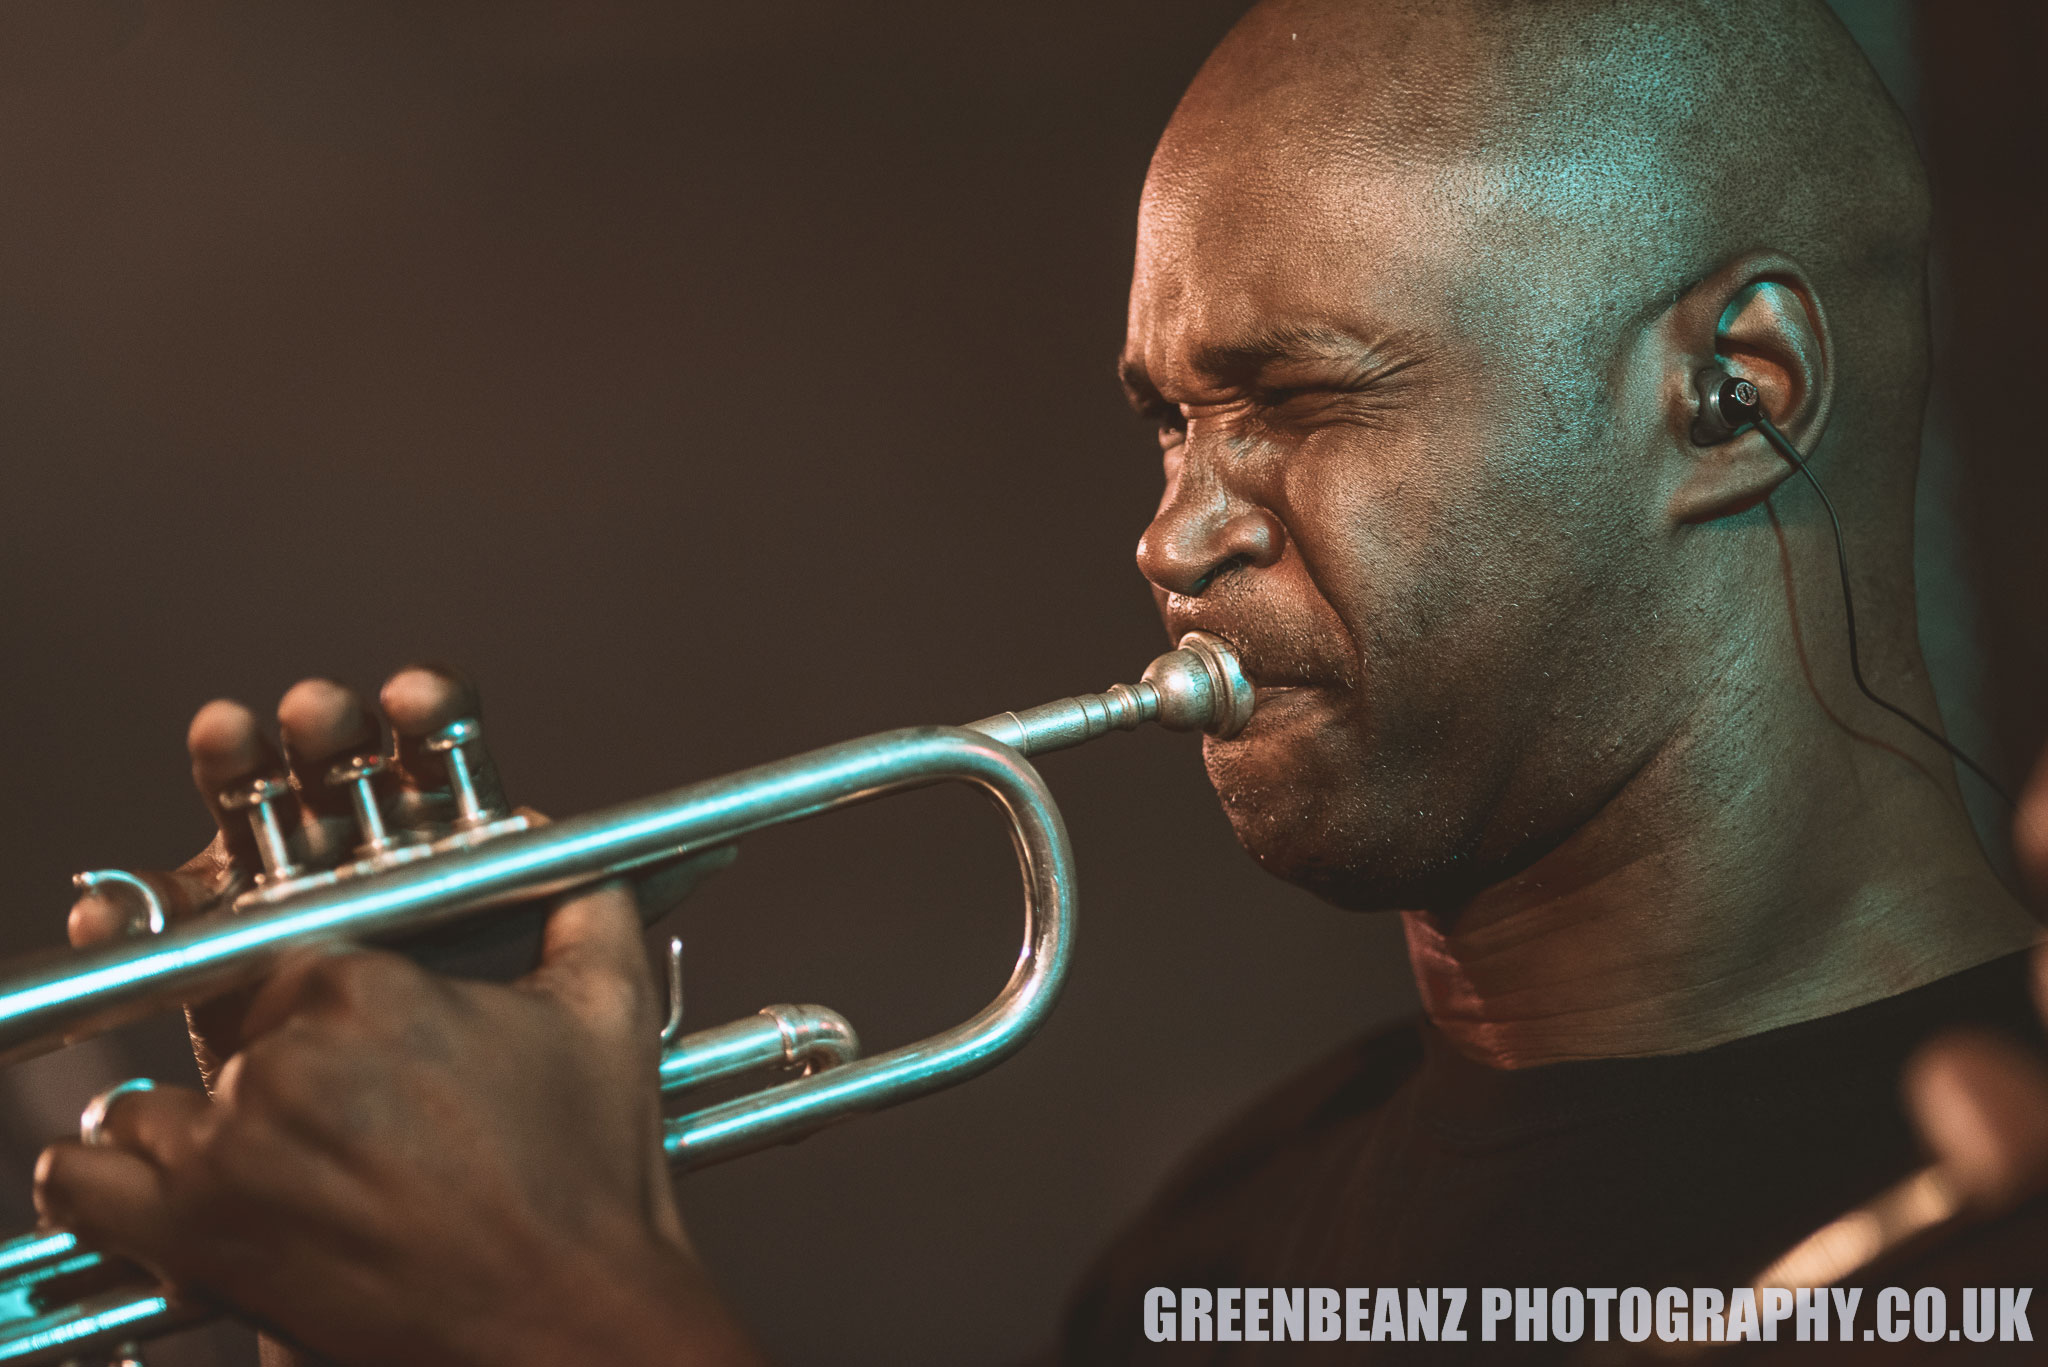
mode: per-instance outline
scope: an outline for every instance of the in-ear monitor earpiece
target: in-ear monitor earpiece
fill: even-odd
[[[1707,368],[1697,372],[1696,381],[1699,407],[1693,430],[1694,439],[1702,444],[1715,444],[1728,439],[1745,427],[1755,424],[1761,415],[1759,391],[1751,381],[1731,376],[1718,368]]]

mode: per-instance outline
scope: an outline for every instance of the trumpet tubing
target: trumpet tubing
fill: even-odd
[[[664,1121],[664,1150],[677,1168],[696,1167],[799,1138],[841,1118],[906,1101],[979,1074],[1019,1048],[1039,1027],[1061,989],[1071,949],[1076,897],[1070,845],[1058,809],[1028,757],[1148,723],[1229,737],[1249,720],[1254,694],[1227,642],[1192,632],[1133,683],[955,727],[917,727],[883,732],[540,827],[491,806],[478,791],[467,747],[479,737],[474,722],[455,723],[432,742],[447,755],[457,814],[451,833],[428,844],[394,840],[376,807],[374,759],[338,767],[330,781],[349,787],[363,839],[352,862],[319,871],[295,864],[270,806],[284,791],[269,780],[232,795],[248,812],[265,867],[254,888],[236,900],[237,915],[167,929],[147,885],[114,869],[81,876],[81,885],[125,888],[139,897],[135,938],[0,980],[0,1061],[29,1056],[102,1029],[261,979],[288,951],[331,944],[399,944],[431,930],[725,845],[761,830],[936,782],[965,782],[988,793],[1007,817],[1026,893],[1022,953],[1001,992],[969,1021],[920,1042],[862,1059],[853,1027],[823,1006],[776,1005],[746,1019],[673,1039],[660,1058],[659,1087],[671,1099],[712,1081],[769,1070],[799,1075]],[[208,1316],[60,1230],[0,1243],[0,1362],[59,1362],[154,1336]]]

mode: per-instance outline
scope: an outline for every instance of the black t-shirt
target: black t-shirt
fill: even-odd
[[[1062,1362],[1090,1367],[1157,1360],[1183,1364],[1373,1358],[1396,1344],[1151,1343],[1144,1335],[1143,1302],[1149,1287],[1469,1288],[1465,1323],[1475,1341],[1479,1288],[1741,1287],[1793,1243],[1925,1163],[1898,1092],[1902,1064],[1918,1045],[1951,1025],[1980,1023],[2048,1048],[2028,991],[2025,954],[1997,960],[1889,999],[1688,1055],[1566,1063],[1504,1072],[1467,1060],[1422,1021],[1355,1042],[1267,1096],[1198,1152],[1082,1282],[1062,1338]],[[2039,1202],[1992,1232],[1999,1251],[1981,1259],[2006,1287],[2032,1285],[2048,1259],[2048,1208]],[[1521,1356],[1568,1355],[1556,1344],[1522,1350]],[[2048,1305],[2037,1313],[2048,1338]]]

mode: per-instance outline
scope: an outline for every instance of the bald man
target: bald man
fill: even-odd
[[[1938,716],[1915,639],[1910,513],[1925,376],[1925,182],[1897,111],[1826,8],[1813,3],[1388,3],[1270,0],[1228,36],[1175,112],[1145,185],[1123,378],[1159,423],[1166,492],[1138,552],[1171,634],[1202,627],[1237,642],[1261,697],[1243,735],[1207,746],[1210,774],[1241,841],[1266,868],[1346,909],[1401,913],[1428,1019],[1357,1044],[1276,1091],[1198,1155],[1085,1284],[1064,1344],[1069,1361],[1233,1360],[1239,1345],[1153,1345],[1142,1308],[1152,1286],[1738,1286],[1787,1244],[1924,1161],[1897,1095],[1902,1066],[1927,1037],[1968,1022],[2039,1043],[2021,958],[2036,928],[1983,862],[1943,752],[1855,689],[1827,518],[1760,433],[1701,433],[1697,375],[1712,366],[1749,380],[1840,507],[1855,569],[1864,667],[1875,689],[1930,723]],[[541,979],[512,989],[446,985],[383,955],[331,959],[281,975],[242,1022],[216,1101],[159,1093],[129,1100],[110,1119],[114,1148],[54,1151],[40,1190],[47,1211],[343,1361],[560,1361],[582,1331],[614,1362],[747,1362],[751,1349],[709,1295],[649,1162],[651,1070],[587,1067],[589,1050],[648,1035],[628,901],[613,891],[558,912]],[[364,708],[325,685],[302,686],[283,709],[289,759],[307,769],[362,742]],[[196,766],[213,784],[276,764],[246,712],[213,713],[194,733]],[[413,676],[385,701],[401,734],[466,705],[447,682]],[[407,1146],[423,1114],[469,1137],[487,1181]],[[600,1134],[534,1140],[569,1106],[615,1118]],[[490,1063],[516,1038],[527,1079]],[[107,913],[87,903],[74,921],[90,939]]]
[[[1938,716],[1917,644],[1911,573],[1912,498],[1926,373],[1924,180],[1900,116],[1829,11],[1815,5],[1372,5],[1295,0],[1258,7],[1213,55],[1174,116],[1145,187],[1124,376],[1136,402],[1160,418],[1168,489],[1138,555],[1174,631],[1203,626],[1240,642],[1263,695],[1253,727],[1209,751],[1210,772],[1241,840],[1267,868],[1345,907],[1402,912],[1428,1025],[1363,1042],[1267,1099],[1190,1166],[1090,1284],[1069,1340],[1079,1360],[1122,1360],[1143,1326],[1132,1310],[1149,1286],[1741,1286],[1792,1241],[1925,1161],[1897,1098],[1901,1066],[1925,1036],[1963,1019],[2038,1037],[2019,958],[2036,927],[1984,866],[1943,752],[1861,696],[1852,681],[1831,532],[1822,507],[1760,433],[1701,438],[1696,375],[1711,366],[1748,379],[1841,508],[1855,572],[1863,666],[1876,691],[1925,719]]]

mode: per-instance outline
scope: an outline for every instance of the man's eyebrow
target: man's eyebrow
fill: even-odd
[[[1376,368],[1385,356],[1384,344],[1377,345],[1346,331],[1320,325],[1294,325],[1268,329],[1240,338],[1197,346],[1191,358],[1199,373],[1229,382],[1247,380],[1270,368],[1291,363],[1335,363],[1363,370]]]
[[[1409,361],[1398,337],[1371,341],[1340,329],[1316,325],[1295,325],[1267,329],[1238,338],[1198,345],[1190,357],[1194,371],[1205,379],[1232,386],[1254,382],[1267,371],[1293,364],[1338,365],[1363,377],[1404,368]],[[1160,388],[1140,360],[1127,355],[1119,358],[1116,371],[1131,406],[1148,415],[1164,403]]]

